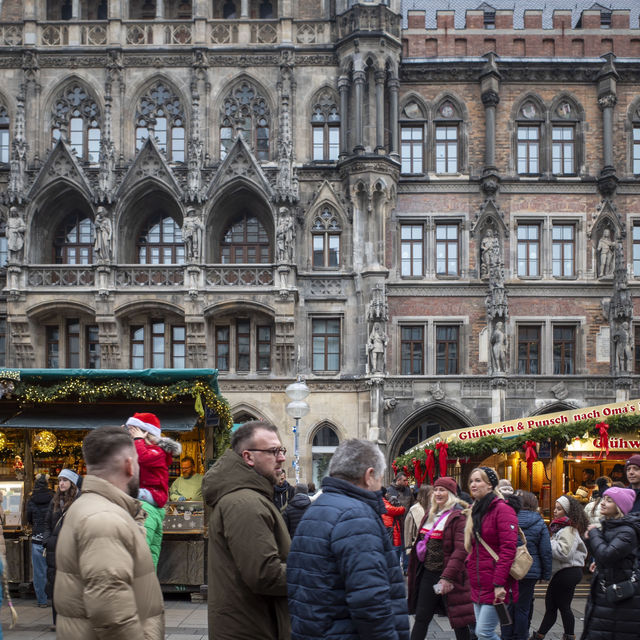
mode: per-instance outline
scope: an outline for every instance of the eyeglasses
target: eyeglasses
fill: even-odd
[[[275,457],[279,455],[280,454],[284,456],[286,455],[287,449],[284,447],[272,447],[274,448],[264,449],[246,449],[249,451],[254,451],[270,453]]]

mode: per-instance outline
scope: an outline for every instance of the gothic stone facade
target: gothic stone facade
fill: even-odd
[[[0,180],[4,285],[0,309],[5,367],[216,367],[236,420],[258,417],[286,426],[284,387],[300,373],[312,391],[300,438],[302,476],[312,478],[312,454],[320,466],[338,437],[369,437],[386,446],[389,457],[440,428],[479,424],[567,406],[586,406],[637,395],[633,293],[640,274],[640,224],[637,176],[640,172],[640,39],[627,11],[542,12],[535,7],[521,15],[490,8],[459,14],[403,10],[400,1],[242,0],[144,1],[6,0],[0,4]],[[291,429],[283,429],[284,443],[293,450]]]

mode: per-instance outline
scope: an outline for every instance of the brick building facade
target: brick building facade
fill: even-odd
[[[338,439],[367,436],[384,444],[390,458],[437,430],[640,396],[636,375],[633,294],[640,277],[640,32],[637,12],[578,2],[574,10],[503,10],[501,2],[437,11],[414,3],[338,0],[143,0],[88,2],[81,0],[4,0],[0,5],[0,182],[3,234],[2,359],[11,367],[216,367],[236,420],[258,417],[286,425],[284,387],[300,373],[308,381],[311,412],[303,421],[300,449],[303,476],[317,478]]]

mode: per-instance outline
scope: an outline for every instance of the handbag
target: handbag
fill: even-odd
[[[442,514],[436,522],[431,530],[426,533],[422,539],[417,542],[416,547],[416,553],[419,561],[422,562],[425,560],[426,554],[426,546],[432,532],[436,529],[438,525],[445,517],[451,513],[451,509]]]
[[[635,573],[631,579],[609,585],[605,587],[605,597],[608,603],[614,605],[618,603],[629,599],[635,595],[637,583]]]
[[[518,533],[524,543],[517,547],[515,556],[510,569],[510,576],[516,580],[521,580],[527,575],[533,563],[533,559],[528,550],[526,543],[526,536],[520,527],[518,527]],[[494,561],[498,562],[498,556],[484,540],[478,534],[477,538],[492,557]]]

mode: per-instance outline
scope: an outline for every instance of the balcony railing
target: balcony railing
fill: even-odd
[[[23,29],[22,25],[12,24],[0,24],[0,46],[18,46],[23,44]]]
[[[222,265],[218,266],[205,268],[205,279],[206,285],[210,287],[221,286],[272,286],[274,283],[274,268],[270,265]]]
[[[125,265],[116,268],[115,287],[145,286],[180,286],[184,284],[184,267],[180,265]]]
[[[92,287],[95,283],[95,272],[93,267],[88,265],[33,265],[28,268],[26,281],[29,287],[71,286]]]

